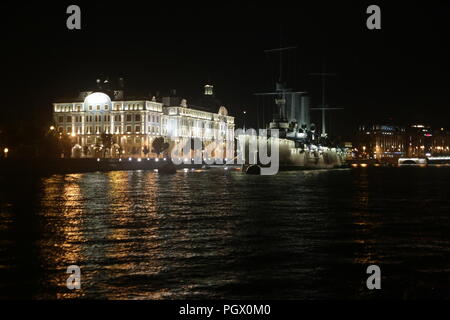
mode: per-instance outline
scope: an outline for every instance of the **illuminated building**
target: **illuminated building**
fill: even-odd
[[[407,135],[408,153],[406,154],[410,157],[423,157],[443,155],[450,155],[450,133],[443,128],[433,129],[429,126],[420,124],[416,124],[411,126],[408,130]]]
[[[406,153],[405,142],[405,128],[399,126],[387,125],[380,125],[379,124],[370,126],[362,125],[359,127],[358,138],[356,145],[357,154],[362,158],[372,159],[393,158],[402,156]]]
[[[71,156],[78,157],[82,156],[86,157],[95,156],[96,152],[103,147],[102,134],[112,134],[111,150],[107,150],[113,156],[142,156],[143,150],[147,149],[151,152],[153,140],[157,137],[162,137],[172,145],[176,142],[187,141],[197,137],[206,145],[212,141],[234,142],[234,117],[228,115],[227,109],[222,106],[214,113],[190,107],[186,100],[174,96],[174,90],[171,96],[159,98],[154,97],[125,99],[123,90],[109,90],[109,80],[102,83],[97,79],[98,91],[85,91],[80,93],[79,98],[69,102],[57,102],[53,104],[55,126],[59,133],[69,135],[73,140],[74,147]]]
[[[424,157],[446,155],[450,155],[450,133],[443,128],[433,129],[429,126],[421,124],[415,124],[406,128],[392,125],[373,125],[369,126],[361,125],[359,128],[357,141],[354,152],[360,158],[372,159],[393,158],[406,156],[407,157]]]

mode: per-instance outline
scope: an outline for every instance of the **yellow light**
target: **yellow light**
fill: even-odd
[[[51,131],[55,130],[55,127],[54,126],[50,126],[50,130],[53,130]]]
[[[361,167],[367,167],[367,164],[365,163],[360,164]]]
[[[4,152],[6,155],[9,151],[9,149],[8,148],[4,148]]]
[[[76,133],[71,133],[71,136],[74,137],[76,136]]]

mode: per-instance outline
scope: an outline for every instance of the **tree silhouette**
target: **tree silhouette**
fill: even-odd
[[[73,145],[73,144],[69,135],[63,134],[60,137],[60,143],[61,149],[64,155],[64,158],[70,158]]]
[[[102,140],[103,148],[103,157],[105,157],[106,151],[106,149],[111,150],[112,145],[113,141],[113,135],[111,134],[105,133],[103,132],[100,136],[101,142]]]
[[[165,142],[163,137],[158,137],[154,139],[152,143],[152,152],[156,153],[158,156],[169,148],[169,143]]]
[[[149,146],[144,146],[143,149],[143,153],[146,157],[147,155],[150,151],[148,147]]]

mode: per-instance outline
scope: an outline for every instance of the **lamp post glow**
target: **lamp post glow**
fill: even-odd
[[[6,159],[8,156],[9,149],[5,147],[3,151],[4,151],[4,155]]]
[[[50,126],[49,130],[50,129],[52,131],[56,130],[55,129],[55,127],[54,126]]]

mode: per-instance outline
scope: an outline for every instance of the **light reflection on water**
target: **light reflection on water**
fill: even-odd
[[[449,292],[442,284],[448,282],[450,273],[449,222],[449,188],[447,184],[450,173],[446,168],[422,169],[367,168],[351,170],[330,170],[287,172],[267,177],[247,176],[237,172],[214,171],[179,173],[169,176],[160,175],[151,171],[128,171],[59,175],[42,178],[27,177],[13,183],[2,180],[0,191],[0,276],[0,297],[25,298],[162,299],[205,298],[272,298],[276,299],[357,298],[406,298],[438,296]],[[367,277],[365,270],[369,264],[380,264],[383,274],[383,292],[368,291],[364,285]],[[66,267],[73,264],[80,265],[82,272],[82,290],[69,291],[66,287]]]

